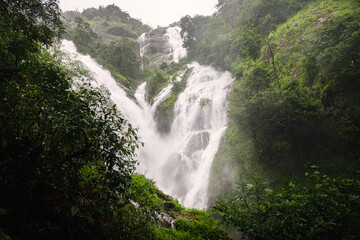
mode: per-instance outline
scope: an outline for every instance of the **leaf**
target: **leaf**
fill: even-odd
[[[4,209],[0,208],[0,215],[5,215],[13,210],[9,209]]]
[[[249,191],[251,189],[255,186],[252,184],[247,184],[246,186]]]
[[[78,213],[79,213],[80,210],[79,210],[78,206],[72,206],[71,211],[71,215],[74,216]]]
[[[269,188],[265,188],[265,192],[270,193],[274,192],[273,191],[273,190]]]
[[[0,239],[7,240],[11,240],[11,239],[8,235],[4,233],[3,229],[0,228]]]

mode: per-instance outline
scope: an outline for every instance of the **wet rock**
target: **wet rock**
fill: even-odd
[[[175,228],[174,221],[174,219],[166,213],[162,212],[161,211],[158,215],[157,213],[157,218],[159,226],[167,228]]]
[[[323,26],[326,20],[326,18],[319,18],[318,21],[317,26]]]
[[[134,206],[136,210],[138,210],[140,206],[138,203],[130,199],[130,203]]]
[[[199,150],[203,150],[208,146],[210,137],[210,133],[207,131],[202,131],[204,132],[200,132],[193,135],[189,141],[186,148],[185,153],[188,156],[190,156],[195,152]]]
[[[173,108],[167,109],[165,109],[163,108],[164,102],[159,105],[155,112],[155,118],[157,130],[162,134],[164,135],[169,133],[171,129],[171,128],[174,118]]]

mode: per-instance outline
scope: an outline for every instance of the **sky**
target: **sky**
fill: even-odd
[[[110,4],[114,4],[121,8],[124,11],[129,13],[131,17],[141,20],[144,24],[147,24],[153,27],[162,26],[167,26],[172,23],[180,20],[182,16],[188,15],[193,16],[197,14],[202,15],[210,15],[216,11],[215,6],[218,0],[60,0],[60,6],[63,11],[76,10],[81,11],[86,8],[102,6],[106,6]]]

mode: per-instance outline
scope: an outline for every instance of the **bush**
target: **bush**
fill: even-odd
[[[238,230],[244,234],[244,238],[253,239],[359,239],[360,235],[359,228],[360,230],[360,182],[358,179],[332,178],[322,174],[318,171],[316,166],[310,166],[311,172],[305,174],[308,181],[306,185],[301,184],[290,181],[276,190],[270,189],[266,183],[256,178],[253,183],[243,183],[239,185],[238,190],[234,199],[228,201],[218,200],[213,209],[215,213],[226,224],[234,225]]]

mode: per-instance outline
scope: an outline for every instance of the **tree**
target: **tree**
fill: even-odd
[[[358,239],[360,236],[359,230],[360,206],[359,200],[360,196],[360,182],[358,179],[336,178],[331,178],[322,174],[318,171],[316,166],[310,166],[310,172],[306,174],[308,181],[306,185],[301,184],[290,181],[282,186],[277,190],[272,189],[264,182],[258,179],[251,183],[244,183],[240,184],[236,193],[236,197],[228,201],[219,200],[213,209],[216,215],[220,217],[225,224],[230,224],[234,226],[242,233],[243,239]]]
[[[98,59],[114,68],[122,75],[128,78],[133,78],[137,77],[140,70],[140,63],[138,54],[134,51],[137,49],[137,43],[129,38],[123,38],[116,42],[113,41],[109,44],[103,45],[97,49],[97,59]]]
[[[115,106],[110,105],[108,97],[103,90],[92,88],[86,80],[80,85],[74,85],[69,74],[75,72],[48,54],[43,53],[42,57],[34,60],[22,68],[18,74],[8,74],[1,80],[1,97],[2,105],[0,110],[1,162],[1,182],[0,187],[1,195],[0,208],[10,212],[1,218],[1,228],[10,229],[9,235],[18,238],[41,238],[48,236],[71,239],[94,235],[104,239],[107,231],[117,231],[113,224],[107,225],[107,222],[112,221],[113,209],[128,201],[127,193],[135,163],[132,159],[137,145],[136,132],[117,110]]]
[[[74,34],[73,39],[74,39],[74,43],[77,47],[79,52],[86,53],[90,47],[91,48],[94,44],[94,39],[95,41],[98,37],[96,33],[92,31],[92,30],[89,23],[84,21],[81,17],[76,17],[75,20],[76,26],[74,30]]]
[[[0,196],[0,238],[23,239],[108,239],[126,230],[125,226],[117,226],[115,215],[117,210],[128,202],[131,176],[135,168],[134,154],[138,144],[136,132],[132,127],[109,101],[109,97],[105,90],[93,88],[78,65],[70,62],[64,63],[63,55],[54,47],[50,52],[48,47],[61,32],[60,11],[56,1],[44,1],[29,0],[25,1],[0,1],[0,51],[1,55],[0,84]],[[72,81],[75,76],[78,81]]]
[[[0,0],[0,33],[0,67],[4,68],[14,68],[18,67],[19,63],[33,53],[39,53],[38,43],[48,46],[54,42],[55,38],[60,36],[64,29],[61,19],[60,10],[56,0]]]

